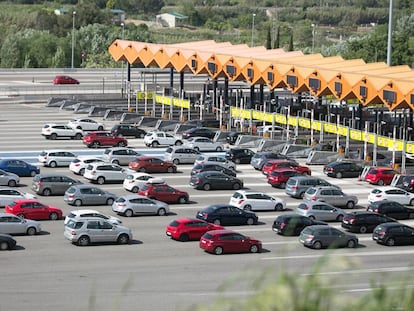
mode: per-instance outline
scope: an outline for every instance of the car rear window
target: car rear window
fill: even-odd
[[[206,232],[203,236],[203,238],[208,239],[213,239],[213,236],[211,234],[207,233]]]
[[[238,199],[242,199],[243,197],[243,195],[241,193],[237,192],[236,192],[231,196],[234,198]]]
[[[168,148],[167,148],[165,152],[168,153],[172,153],[173,149],[174,148],[170,147]]]
[[[75,193],[76,192],[76,188],[74,187],[69,187],[71,188],[67,189],[67,193]]]
[[[116,199],[115,203],[116,202],[118,203],[122,203],[126,202],[126,199],[125,199],[121,197],[121,198]]]
[[[46,151],[42,151],[40,154],[40,156],[46,156],[47,154],[47,152]]]
[[[169,224],[169,226],[174,227],[178,227],[179,226],[179,222],[175,220],[173,221]]]
[[[140,190],[141,190],[145,191],[149,189],[148,185],[146,184],[145,184],[141,186]]]
[[[377,169],[373,169],[371,168],[368,172],[368,174],[377,174],[378,170],[377,172]]]
[[[316,193],[317,191],[317,189],[315,188],[311,188],[313,187],[309,188],[306,192],[308,194],[312,195]]]
[[[308,208],[307,204],[303,203],[301,203],[300,205],[299,203],[298,209],[307,210]]]

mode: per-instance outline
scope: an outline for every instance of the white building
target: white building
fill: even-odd
[[[178,27],[182,27],[184,24],[184,20],[188,18],[187,16],[182,15],[178,13],[164,13],[156,16],[156,22],[159,26],[173,28]]]

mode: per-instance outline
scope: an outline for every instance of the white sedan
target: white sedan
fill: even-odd
[[[197,151],[223,151],[224,148],[221,142],[214,142],[210,139],[205,137],[189,137],[184,143],[185,145]]]
[[[127,190],[132,192],[137,193],[142,186],[147,183],[151,181],[156,181],[159,183],[164,183],[164,180],[160,178],[155,178],[151,175],[147,173],[141,172],[135,172],[137,173],[132,173],[127,175],[123,182],[123,188]]]
[[[96,162],[103,162],[103,159],[99,157],[93,156],[77,156],[69,165],[69,170],[78,175],[83,175],[88,164]]]
[[[385,186],[383,187],[378,187],[372,190],[368,197],[368,203],[384,200],[394,201],[399,203],[403,205],[409,205],[414,206],[414,193],[411,193],[399,188],[390,186]]]
[[[105,127],[104,124],[92,119],[88,118],[77,118],[79,119],[74,119],[70,121],[69,121],[68,125],[73,128],[78,129],[85,131],[103,131]]]
[[[195,161],[194,165],[199,164],[215,164],[220,165],[229,169],[236,170],[236,164],[233,162],[227,159],[223,156],[212,155],[206,154],[202,154],[197,157]]]

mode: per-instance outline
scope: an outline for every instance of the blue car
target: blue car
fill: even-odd
[[[0,169],[13,173],[21,177],[32,177],[40,173],[40,171],[39,167],[30,164],[22,160],[16,159],[4,159],[0,160]]]

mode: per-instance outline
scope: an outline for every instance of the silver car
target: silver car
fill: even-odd
[[[312,219],[320,220],[325,221],[337,221],[341,222],[346,213],[345,211],[330,204],[324,202],[316,201],[305,201],[301,203],[296,209],[296,213],[300,215],[308,217]]]
[[[65,217],[64,222],[65,226],[70,220],[81,220],[85,218],[98,218],[103,219],[113,224],[119,225],[123,222],[118,218],[113,216],[107,215],[95,210],[84,209],[80,209],[78,210],[74,210],[72,211]]]
[[[77,184],[81,184],[82,182],[65,175],[61,174],[55,174],[52,173],[48,174],[38,174],[33,178],[32,183],[31,189],[36,193],[44,196],[57,195],[63,195],[69,187]]]
[[[129,173],[131,173],[131,170],[125,169],[120,166],[116,164],[109,163],[103,162],[98,162],[94,163],[90,163],[86,168],[83,177],[91,181],[99,184],[103,184],[106,182],[120,182],[124,180]]]
[[[308,188],[304,195],[303,200],[306,201],[319,201],[328,203],[335,206],[345,207],[351,209],[355,207],[358,202],[358,198],[353,195],[347,195],[341,190],[333,186],[325,186],[321,187],[314,187]]]
[[[26,219],[21,218],[12,214],[6,213],[0,213],[0,234],[22,234],[33,235],[38,234],[41,230],[41,226],[40,222],[32,220]]]
[[[186,146],[182,145],[184,146],[172,146],[167,148],[164,154],[164,160],[172,162],[176,165],[186,163],[190,163],[190,164],[194,163],[196,159],[201,153],[198,151],[190,147]]]
[[[64,195],[64,201],[69,204],[77,206],[90,205],[112,205],[117,197],[117,195],[94,186],[86,184],[80,184],[78,185],[74,185],[67,189]]]
[[[16,174],[2,170],[0,168],[0,185],[5,186],[13,187],[17,186],[20,182],[20,177]]]
[[[194,165],[199,164],[215,164],[223,166],[229,169],[236,170],[236,164],[233,162],[227,159],[223,156],[211,155],[206,154],[202,154],[196,158]]]
[[[58,166],[66,166],[68,167],[72,161],[76,158],[75,154],[71,152],[63,150],[44,150],[39,154],[38,159],[39,162],[43,163],[44,166],[46,166],[54,168]]]
[[[121,165],[127,165],[138,157],[142,155],[141,153],[130,148],[124,147],[115,147],[111,148],[107,148],[104,152],[104,153],[102,157],[103,161],[106,162]]]
[[[152,199],[147,198],[146,196],[136,195],[128,195],[119,197],[112,205],[112,210],[118,214],[125,215],[123,216],[130,217],[136,215],[153,215],[166,216],[169,212],[169,207],[166,203]]]
[[[15,188],[7,187],[0,187],[0,207],[4,207],[12,202],[16,200],[25,199],[37,199],[35,198],[37,197],[32,194],[24,192]]]
[[[64,235],[69,241],[80,246],[86,246],[92,243],[96,243],[115,242],[119,244],[128,244],[132,237],[132,233],[130,229],[123,226],[111,224],[110,222],[103,219],[95,218],[86,218],[79,220],[71,219],[65,226]]]

